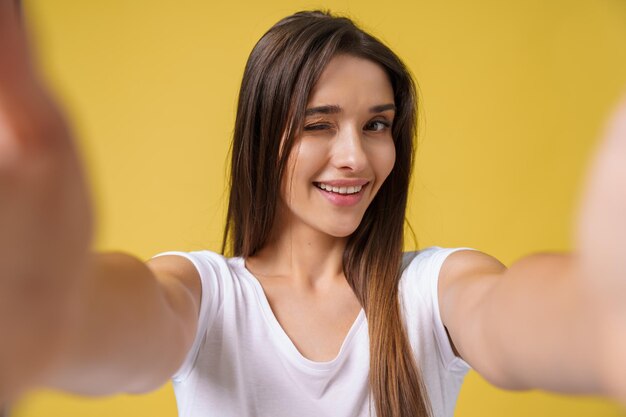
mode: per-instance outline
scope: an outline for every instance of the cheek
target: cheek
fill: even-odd
[[[395,145],[392,139],[376,147],[372,155],[372,161],[377,177],[381,183],[388,177],[395,164],[396,156]]]
[[[329,151],[328,145],[320,141],[303,139],[299,144],[297,152],[292,154],[293,160],[293,175],[295,180],[304,181],[312,181],[317,174],[323,169],[327,163]]]
[[[294,203],[302,194],[307,192],[307,188],[301,186],[313,180],[320,167],[323,151],[319,149],[306,141],[301,141],[296,144],[293,149],[289,158],[281,186],[282,190],[281,194],[286,203]]]

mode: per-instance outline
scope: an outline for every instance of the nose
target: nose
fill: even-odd
[[[364,170],[368,163],[368,158],[366,150],[363,145],[363,140],[361,132],[358,128],[351,127],[342,129],[337,135],[332,151],[332,160],[336,168],[348,171],[359,172]]]

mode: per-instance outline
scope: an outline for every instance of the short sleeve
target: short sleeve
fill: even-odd
[[[438,295],[438,289],[439,275],[444,262],[449,255],[460,250],[476,250],[468,247],[448,248],[433,246],[417,252],[405,253],[405,259],[406,267],[404,280],[409,281],[404,284],[410,293],[417,294],[425,305],[422,310],[418,310],[411,314],[421,314],[428,318],[427,326],[431,328],[435,341],[435,346],[443,366],[446,370],[455,374],[463,375],[472,368],[468,363],[454,353],[445,327],[441,318]]]
[[[182,364],[172,377],[172,381],[179,382],[184,381],[193,368],[206,335],[212,323],[216,316],[220,306],[220,287],[219,283],[220,267],[219,263],[213,258],[222,256],[208,251],[187,252],[173,251],[168,251],[153,256],[153,258],[166,255],[171,255],[182,256],[192,262],[199,274],[201,281],[201,302],[199,311],[197,331],[193,343]]]

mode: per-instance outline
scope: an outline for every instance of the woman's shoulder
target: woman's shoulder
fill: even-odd
[[[199,270],[209,267],[216,268],[226,267],[231,264],[236,262],[239,259],[235,257],[228,257],[221,253],[206,249],[201,249],[197,250],[185,251],[175,250],[167,251],[158,253],[151,258],[151,261],[160,257],[164,263],[180,264],[189,261]]]
[[[225,283],[230,282],[237,273],[235,273],[239,258],[231,258],[217,252],[206,249],[201,250],[181,251],[171,250],[173,251],[160,252],[147,261],[147,265],[157,274],[173,276],[190,288],[196,293],[202,289],[204,293],[208,290],[214,294],[218,294]]]
[[[479,250],[467,247],[448,247],[432,246],[421,250],[403,253],[403,259],[401,283],[402,285],[422,294],[430,290],[435,297],[438,291],[444,294],[453,285],[474,280],[479,274],[490,274],[503,271],[507,268],[496,258]]]
[[[436,258],[448,257],[445,255],[462,248],[450,248],[439,246],[430,246],[416,250],[403,252],[402,261],[402,271],[411,270],[422,267],[433,262]]]
[[[475,253],[479,251],[475,249],[467,247],[456,247],[430,246],[414,251],[408,251],[403,253],[401,272],[402,272],[402,281],[417,284],[429,284],[436,283],[439,278],[440,272],[450,255],[457,252],[471,251]]]

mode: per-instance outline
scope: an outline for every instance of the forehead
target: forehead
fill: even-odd
[[[384,69],[378,64],[370,60],[345,54],[334,56],[324,70],[311,92],[309,99],[309,106],[327,104],[352,105],[361,105],[368,106],[385,103],[394,103],[394,96],[392,86],[388,76]]]

